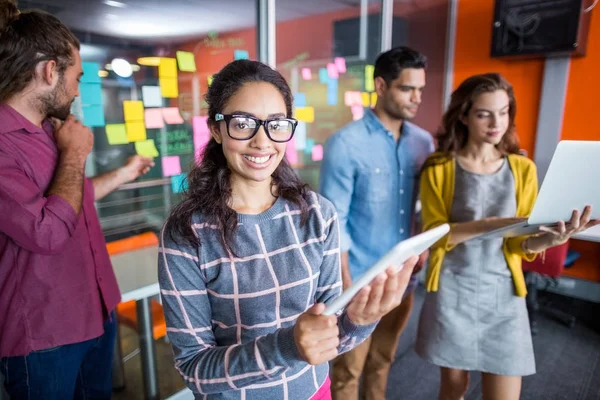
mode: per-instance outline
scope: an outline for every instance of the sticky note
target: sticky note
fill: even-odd
[[[312,78],[312,72],[310,68],[302,68],[301,73],[303,79],[306,80],[311,80]]]
[[[334,63],[339,73],[346,73],[347,69],[346,66],[346,62],[345,58],[341,57],[337,57],[334,59]]]
[[[304,153],[310,155],[312,154],[312,150],[315,144],[315,140],[310,138],[306,140],[306,146],[304,150]]]
[[[327,104],[330,105],[337,105],[338,103],[338,80],[336,79],[330,79],[327,84]]]
[[[154,158],[159,156],[158,150],[157,150],[153,139],[146,140],[135,142],[136,153],[141,156],[150,157]]]
[[[150,108],[145,110],[145,124],[146,128],[151,129],[159,129],[164,127],[165,125],[164,123],[162,109],[158,108]]]
[[[323,146],[320,144],[315,144],[312,149],[312,160],[315,161],[321,161],[323,158]]]
[[[101,83],[101,79],[99,75],[100,67],[99,63],[87,62],[82,62],[83,74],[81,78],[81,83]]]
[[[294,96],[294,106],[297,107],[305,107],[306,105],[306,94],[304,93],[296,93]]]
[[[127,144],[129,141],[127,136],[127,132],[125,124],[107,124],[106,127],[106,133],[109,145]]]
[[[146,130],[145,126],[144,121],[140,121],[136,122],[126,122],[125,124],[127,132],[127,137],[129,142],[135,142],[142,141],[146,140]]]
[[[196,156],[196,160],[200,162],[200,156],[201,152],[210,139],[210,131],[207,122],[208,117],[204,116],[197,116],[193,118],[194,146],[194,152]]]
[[[162,107],[162,100],[161,91],[159,86],[142,86],[142,92],[143,102],[145,107]]]
[[[359,120],[364,116],[364,108],[361,106],[363,105],[353,105],[351,108],[352,116],[353,114],[353,119],[354,121]]]
[[[162,164],[163,176],[166,177],[181,174],[181,165],[179,156],[166,156],[162,158]]]
[[[144,109],[143,102],[139,101],[123,101],[124,113],[124,117],[126,122],[133,121],[140,121],[144,119]]]
[[[362,101],[362,106],[365,107],[369,107],[370,105],[370,94],[365,92],[363,92],[361,93]]]
[[[320,83],[325,84],[326,84],[329,79],[329,76],[327,68],[320,68],[319,71],[319,79]]]
[[[311,123],[314,122],[314,108],[312,107],[299,107],[295,109],[296,118],[297,120]]]
[[[79,87],[81,102],[82,106],[91,105],[99,105],[103,104],[102,91],[100,83],[81,83]]]
[[[365,90],[368,92],[372,92],[375,90],[374,85],[374,76],[373,78],[374,72],[374,66],[372,65],[366,65],[365,68]]]
[[[97,105],[82,106],[83,118],[83,124],[88,127],[98,127],[105,126],[104,107],[101,103]]]
[[[211,75],[207,77],[208,86],[211,86],[212,83],[214,78],[213,79],[213,75]]]
[[[307,125],[306,122],[299,121],[295,131],[294,134],[293,138],[295,141],[296,149],[299,150],[303,150],[306,146],[307,129]]]
[[[182,51],[177,51],[176,53],[177,61],[179,66],[179,70],[185,72],[196,72],[196,65],[194,53]]]
[[[362,105],[362,97],[361,92],[355,91],[347,91],[344,96],[345,98],[345,105],[348,106],[358,105]]]
[[[174,58],[161,58],[159,65],[159,78],[177,78],[178,74],[177,69],[177,60]]]
[[[377,100],[378,96],[377,98],[377,94],[378,93],[375,92],[371,93],[371,107],[374,107],[376,104]]]
[[[286,158],[289,164],[293,165],[297,165],[299,160],[298,155],[297,149],[295,143],[295,138],[293,137],[290,141],[286,143],[286,150],[285,152]]]
[[[180,175],[175,175],[171,177],[172,191],[174,193],[180,193],[188,189],[188,182],[186,176],[186,174],[178,174]]]
[[[249,55],[248,51],[244,50],[234,50],[234,60],[236,60],[249,59]]]
[[[180,113],[180,112],[179,108],[175,107],[171,107],[169,108],[164,108],[162,109],[163,117],[164,119],[167,124],[182,124],[185,122],[184,121]]]
[[[328,77],[332,79],[338,79],[339,77],[339,75],[337,67],[334,63],[328,63],[327,67]]]
[[[167,98],[177,98],[179,94],[178,89],[178,82],[177,78],[160,78],[159,83],[162,97]]]

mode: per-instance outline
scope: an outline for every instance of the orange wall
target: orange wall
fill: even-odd
[[[454,68],[454,84],[455,88],[465,79],[472,75],[489,72],[498,72],[504,75],[513,85],[517,101],[517,113],[516,124],[521,146],[532,158],[535,141],[540,92],[543,76],[543,60],[526,60],[512,61],[490,58],[494,4],[493,0],[460,0],[458,4],[458,14],[455,59]]]

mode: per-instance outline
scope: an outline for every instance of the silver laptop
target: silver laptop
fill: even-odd
[[[538,233],[541,225],[554,225],[561,220],[566,222],[570,221],[574,209],[582,210],[587,205],[592,206],[592,219],[600,218],[600,141],[561,141],[556,148],[533,209],[528,219],[522,222],[491,231],[475,237],[474,239],[483,239],[500,236],[509,237]]]

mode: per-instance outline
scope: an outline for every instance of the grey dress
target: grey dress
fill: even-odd
[[[522,376],[535,374],[535,362],[525,298],[516,296],[510,271],[502,251],[503,238],[472,240],[457,246],[445,254],[442,266],[438,291],[427,294],[420,317],[416,348],[417,353],[426,360],[439,366],[464,370],[470,370],[510,376]],[[456,161],[455,191],[450,216],[450,222],[467,222],[490,217],[514,217],[516,213],[516,198],[514,177],[506,158],[501,168],[491,175],[481,175],[465,171]]]

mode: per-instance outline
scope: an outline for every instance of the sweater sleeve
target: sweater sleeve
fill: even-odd
[[[449,212],[445,204],[442,191],[442,182],[440,182],[439,169],[443,167],[439,165],[429,167],[425,168],[421,175],[420,184],[421,212],[421,216],[423,231],[432,229],[449,222]],[[445,252],[450,250],[454,247],[449,242],[450,233],[446,235],[431,247],[436,248],[443,248]]]
[[[340,230],[338,220],[338,215],[335,211],[333,205],[327,201],[321,198],[321,206],[324,222],[324,236],[325,234],[323,260],[320,270],[319,281],[316,301],[329,304],[342,293],[341,267],[340,254]],[[361,326],[354,324],[350,319],[345,311],[338,312],[338,323],[340,344],[338,350],[339,354],[349,351],[364,341],[373,331],[378,323]]]
[[[217,343],[212,328],[212,310],[198,249],[181,241],[174,241],[163,226],[158,261],[158,274],[168,334],[174,351],[175,365],[188,387],[194,392],[203,394],[218,393],[240,389],[255,384],[265,383],[281,375],[291,367],[302,361],[295,344],[293,336],[293,326],[279,329],[274,332],[239,345],[222,346]],[[335,256],[329,257],[332,261]]]

